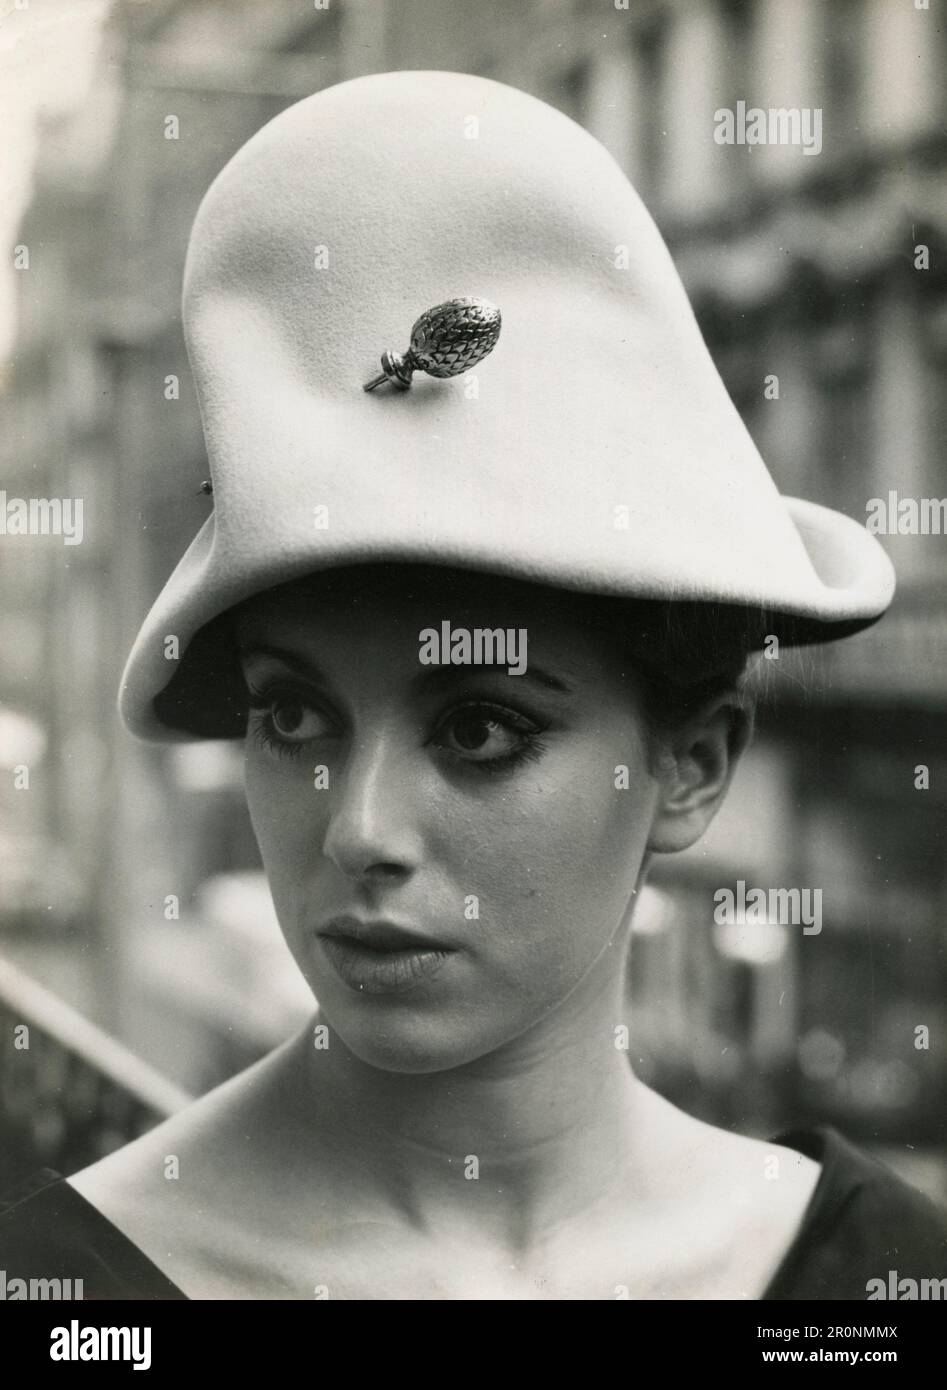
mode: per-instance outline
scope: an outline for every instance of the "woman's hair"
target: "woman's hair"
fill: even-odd
[[[762,643],[758,632],[762,616],[744,608],[701,603],[570,595],[565,601],[571,614],[625,659],[641,690],[652,765],[656,769],[664,763],[668,736],[713,703],[725,698],[732,707],[734,720],[752,721],[752,702],[747,689],[747,673],[751,656]]]

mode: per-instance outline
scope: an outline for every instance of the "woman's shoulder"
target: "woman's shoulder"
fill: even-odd
[[[186,1188],[196,1185],[202,1173],[211,1175],[217,1187],[234,1166],[226,1161],[240,1148],[248,1148],[248,1135],[265,1135],[273,1120],[274,1101],[287,1068],[291,1064],[295,1039],[290,1040],[180,1109],[149,1130],[70,1177],[70,1182],[92,1202],[118,1206],[125,1195],[132,1204],[147,1191],[182,1191],[169,1185],[187,1172]]]
[[[143,1135],[67,1177],[55,1168],[40,1166],[0,1192],[0,1280],[6,1279],[6,1298],[185,1298],[181,1288],[166,1272],[168,1245],[199,1241],[201,1214],[212,1226],[224,1205],[233,1210],[234,1196],[226,1175],[234,1166],[223,1161],[225,1150],[233,1151],[238,1136],[259,1127],[251,1123],[279,1063],[278,1050],[161,1122]],[[182,1167],[191,1181],[173,1182]]]
[[[849,1141],[830,1125],[780,1134],[776,1142],[804,1153],[822,1163],[822,1171],[804,1221],[766,1296],[773,1299],[836,1299],[859,1300],[940,1297],[947,1286],[947,1211],[892,1171],[886,1164]]]
[[[184,1296],[121,1231],[83,1197],[58,1170],[40,1166],[0,1194],[0,1280],[4,1300],[175,1299]]]
[[[281,1187],[279,1162],[281,1129],[280,1101],[293,1048],[283,1045],[129,1143],[74,1174],[68,1180],[72,1189],[183,1290],[218,1287],[216,1271],[252,1265],[259,1257],[260,1243],[266,1232],[265,1215],[279,1214]],[[278,1246],[278,1235],[273,1231],[274,1248]]]
[[[215,1195],[225,1199],[230,1167],[224,1157],[239,1126],[252,1131],[253,1104],[248,1097],[241,1106],[242,1093],[232,1081],[195,1100],[138,1137],[70,1176],[70,1187],[115,1224],[146,1245],[151,1231],[157,1236],[178,1221],[187,1226],[193,1206],[206,1206]]]

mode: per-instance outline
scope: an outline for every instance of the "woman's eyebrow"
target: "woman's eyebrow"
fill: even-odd
[[[258,657],[276,660],[300,674],[322,681],[327,680],[324,672],[313,662],[293,651],[268,643],[252,642],[238,649],[241,660],[248,661]]]
[[[470,665],[445,665],[432,668],[424,668],[413,678],[412,685],[417,689],[456,685],[482,674],[507,675],[507,666],[494,664]],[[252,642],[239,649],[240,659],[248,661],[256,657],[276,660],[298,673],[324,682],[328,678],[316,663],[291,650],[269,643]],[[522,675],[508,677],[512,680],[536,683],[558,693],[573,694],[575,689],[560,677],[531,662]]]
[[[446,665],[423,669],[414,679],[412,683],[416,688],[456,685],[466,680],[475,679],[480,675],[509,675],[505,664],[478,664]],[[508,676],[511,681],[528,683],[532,681],[558,693],[572,694],[574,689],[561,678],[530,661],[529,665],[522,675]]]

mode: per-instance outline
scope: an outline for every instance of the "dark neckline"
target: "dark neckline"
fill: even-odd
[[[789,1279],[794,1266],[816,1230],[821,1226],[838,1190],[839,1160],[858,1154],[830,1125],[790,1130],[773,1137],[769,1142],[797,1151],[821,1164],[821,1170],[794,1236],[758,1301],[770,1301],[781,1298],[779,1290]],[[128,1277],[142,1297],[195,1301],[178,1286],[126,1234],[70,1184],[68,1178],[50,1167],[38,1169],[17,1191],[7,1195],[6,1207],[56,1185],[70,1202],[89,1219],[95,1219],[130,1273]]]
[[[842,1176],[866,1161],[833,1126],[821,1125],[806,1129],[790,1129],[777,1135],[768,1142],[792,1149],[821,1164],[821,1171],[793,1238],[758,1301],[775,1301],[784,1299],[783,1287],[791,1285],[793,1272],[817,1234],[824,1235],[839,1214],[842,1204],[841,1198],[851,1192],[851,1184],[842,1180]]]
[[[21,1184],[11,1192],[3,1192],[0,1214],[23,1201],[55,1188],[60,1196],[89,1222],[93,1222],[107,1244],[111,1254],[121,1262],[124,1281],[133,1285],[138,1297],[150,1299],[193,1301],[126,1234],[76,1189],[65,1175],[50,1167],[44,1166],[35,1171]]]

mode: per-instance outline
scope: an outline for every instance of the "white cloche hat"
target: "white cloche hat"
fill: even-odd
[[[200,406],[213,487],[211,511],[146,618],[123,671],[119,710],[130,731],[151,740],[233,735],[242,728],[239,699],[224,696],[212,663],[223,658],[218,618],[247,596],[313,571],[366,562],[417,561],[492,572],[590,594],[738,606],[755,634],[803,644],[845,636],[876,621],[891,601],[895,579],[887,556],[863,526],[826,507],[780,495],[719,377],[661,235],[621,169],[593,137],[555,109],[513,88],[472,75],[419,71],[371,75],[322,90],[281,112],[238,150],[207,191],[193,224],[184,273],[183,324]]]

